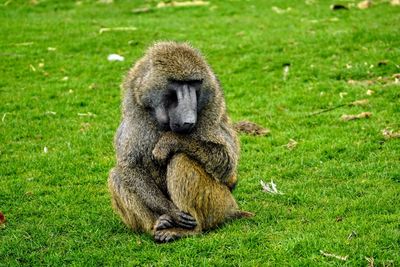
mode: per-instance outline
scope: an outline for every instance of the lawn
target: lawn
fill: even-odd
[[[0,224],[0,266],[74,265],[79,266],[123,265],[128,266],[349,266],[400,266],[400,139],[393,136],[400,131],[400,6],[393,6],[387,1],[373,1],[373,7],[357,9],[357,1],[338,1],[349,9],[331,10],[330,5],[338,2],[319,0],[223,1],[211,0],[207,6],[157,8],[157,1],[91,1],[1,0],[0,5],[0,211],[7,221]],[[109,169],[115,164],[113,137],[120,120],[120,85],[123,75],[155,40],[189,41],[202,51],[223,84],[229,114],[233,121],[250,120],[272,130],[269,136],[241,135],[241,157],[238,170],[239,184],[234,194],[242,208],[257,214],[254,218],[230,222],[206,234],[163,245],[155,244],[150,235],[130,232],[112,211],[106,183]],[[271,178],[283,194],[264,193],[259,180],[270,182]],[[341,120],[344,114],[354,115],[370,111],[371,117],[348,121]],[[108,61],[107,56],[114,53],[124,56],[124,61]],[[150,6],[146,13],[131,10]],[[350,104],[357,100],[365,100],[358,104]]]

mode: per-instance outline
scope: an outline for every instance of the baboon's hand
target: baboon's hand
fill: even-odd
[[[157,230],[161,230],[170,228],[174,227],[174,223],[171,217],[172,216],[166,215],[168,214],[164,214],[159,217],[154,226],[154,228],[157,232]]]
[[[197,223],[195,219],[189,214],[184,212],[178,211],[173,218],[170,215],[164,214],[159,217],[154,226],[155,231],[160,230],[167,229],[175,227],[179,227],[187,229],[192,229],[196,227]]]
[[[175,226],[176,226],[187,229],[192,229],[196,227],[197,226],[197,222],[196,221],[190,214],[180,211],[175,214],[173,214],[173,219]]]
[[[176,135],[170,132],[168,132],[163,134],[158,142],[152,152],[154,159],[161,162],[165,162],[171,155],[177,151],[177,148],[179,144],[178,139]]]

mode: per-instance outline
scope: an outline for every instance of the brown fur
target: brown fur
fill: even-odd
[[[199,52],[188,45],[171,42],[162,42],[156,44],[147,51],[146,55],[135,64],[124,80],[123,118],[115,139],[117,155],[117,166],[111,170],[108,183],[112,198],[113,207],[127,225],[135,230],[153,233],[157,241],[166,242],[174,240],[180,237],[195,234],[214,227],[228,219],[252,216],[252,214],[240,211],[230,191],[236,183],[236,170],[239,153],[238,140],[225,110],[225,104],[222,91],[216,77]],[[165,90],[169,79],[180,80],[203,80],[201,92],[208,97],[208,101],[198,115],[198,121],[193,131],[189,134],[178,134],[170,131],[164,132],[159,130],[156,123],[145,108],[145,103],[159,90]],[[188,216],[181,212],[190,214],[197,221],[197,226],[185,229],[177,224]]]

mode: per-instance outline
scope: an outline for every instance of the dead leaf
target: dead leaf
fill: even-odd
[[[120,55],[116,54],[110,54],[109,56],[108,54],[107,60],[110,61],[124,61],[124,57]]]
[[[341,10],[348,10],[348,7],[344,5],[340,4],[334,4],[330,6],[330,9],[334,11]]]
[[[380,83],[380,84],[389,85],[390,85],[397,82],[397,79],[395,75],[392,75],[391,79],[390,77],[383,77],[381,76],[377,77],[376,81]],[[392,79],[393,77],[394,81]]]
[[[391,0],[390,4],[394,6],[400,6],[400,0]]]
[[[366,94],[370,96],[371,95],[375,93],[373,90],[367,90]]]
[[[262,127],[253,122],[247,121],[239,121],[241,122],[234,123],[233,128],[234,126],[235,131],[239,133],[243,133],[252,135],[257,136],[265,136],[270,134],[270,130]]]
[[[44,153],[48,153],[48,148],[45,146],[43,150]]]
[[[46,111],[45,114],[48,115],[56,115],[57,113],[53,111]]]
[[[4,224],[6,222],[6,218],[2,212],[0,210],[0,225]]]
[[[353,231],[349,234],[348,239],[349,240],[354,238],[358,235],[357,234],[355,231]]]
[[[336,217],[335,221],[338,222],[339,222],[343,221],[343,217],[339,216],[337,217]]]
[[[367,258],[369,257],[365,257],[365,258],[368,262],[368,267],[374,267],[374,259],[371,255],[371,257]]]
[[[282,195],[283,193],[277,190],[277,186],[276,185],[273,181],[272,178],[270,183],[265,183],[264,181],[260,180],[260,183],[263,189],[263,191],[269,193],[274,194],[278,194]]]
[[[89,112],[85,113],[78,113],[78,116],[87,117],[96,117],[96,114],[90,113],[92,112]]]
[[[274,6],[270,9],[273,9],[271,10],[278,14],[283,14],[291,11],[291,8],[289,7],[285,9],[280,8],[275,6]]]
[[[372,116],[372,113],[370,112],[362,112],[362,113],[355,115],[343,115],[341,116],[341,120],[346,121],[355,120],[357,119],[368,118]]]
[[[332,257],[340,260],[345,261],[348,259],[348,255],[344,256],[334,255],[336,254],[327,253],[321,250],[320,251],[320,252],[323,256],[328,257]]]
[[[7,112],[3,114],[2,118],[2,122],[4,122],[6,117],[8,113]]]
[[[291,64],[289,63],[285,63],[281,66],[283,66],[283,80],[286,80],[289,74],[289,72]]]
[[[135,31],[138,29],[135,27],[116,27],[112,28],[101,28],[99,31],[100,35],[101,34],[105,32],[118,31]]]
[[[387,139],[400,138],[400,131],[394,131],[390,129],[386,128],[387,129],[382,130],[382,134],[386,140]]]
[[[366,9],[372,6],[372,0],[364,0],[366,1],[362,1],[357,4],[357,7],[360,9]]]
[[[147,7],[139,7],[141,8],[136,8],[132,10],[132,13],[137,14],[143,13],[147,13],[151,11],[151,8]]]
[[[185,7],[200,6],[204,6],[209,5],[209,2],[207,1],[195,0],[193,1],[187,1],[179,2],[175,1],[167,2],[159,2],[156,7],[158,8],[173,7]]]
[[[285,145],[287,149],[292,150],[297,146],[298,142],[293,139],[290,139],[288,143],[288,144]]]
[[[371,80],[354,80],[350,79],[349,81],[348,79],[348,84],[355,85],[368,86],[373,84],[375,83]]]
[[[362,100],[357,100],[352,102],[351,105],[354,106],[361,106],[365,105],[369,103],[369,100],[367,99],[360,99]]]

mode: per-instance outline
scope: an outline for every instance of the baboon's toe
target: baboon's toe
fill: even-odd
[[[183,233],[178,230],[171,228],[169,229],[157,230],[154,235],[154,238],[156,242],[161,243],[165,243],[174,241],[182,237],[183,237]]]

